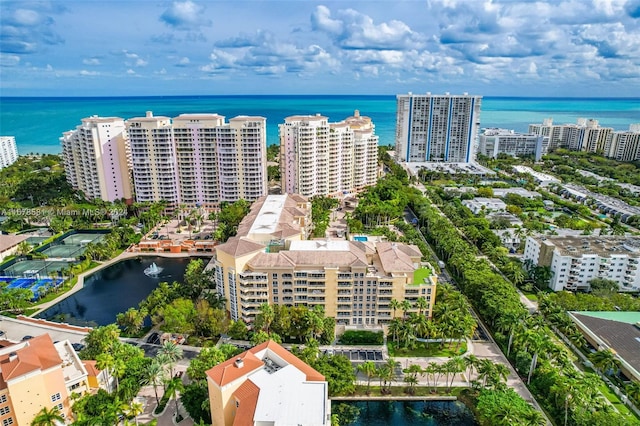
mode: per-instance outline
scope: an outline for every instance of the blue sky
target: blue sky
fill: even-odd
[[[407,92],[467,92],[488,96],[640,96],[640,0],[523,0],[325,1],[208,1],[106,0],[59,1],[0,0],[0,96],[57,96],[239,94],[391,94]]]

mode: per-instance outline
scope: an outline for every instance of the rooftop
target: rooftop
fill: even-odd
[[[543,241],[547,244],[554,245],[561,255],[566,256],[577,256],[594,254],[603,257],[609,257],[613,255],[627,255],[634,258],[640,257],[640,237],[608,236],[581,236],[563,236],[541,237],[533,237],[538,241]]]
[[[593,312],[570,312],[570,315],[579,328],[597,338],[600,344],[615,351],[617,355],[627,366],[636,377],[636,380],[640,379],[640,328],[636,325],[627,322],[635,315],[636,321],[640,321],[640,313],[620,312],[605,312],[596,314]],[[619,317],[615,314],[626,314]]]
[[[28,235],[8,235],[0,234],[0,253],[12,248],[28,238]]]
[[[0,390],[5,389],[7,381],[11,380],[36,371],[40,371],[48,369],[57,365],[61,365],[63,361],[52,341],[48,334],[44,334],[26,341],[7,346],[0,349]]]

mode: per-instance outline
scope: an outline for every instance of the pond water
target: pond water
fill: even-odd
[[[475,420],[473,414],[469,408],[461,402],[456,401],[350,401],[333,401],[332,406],[332,413],[336,413],[337,405],[342,404],[354,406],[359,410],[359,414],[352,426],[386,426],[390,425],[397,426],[419,425],[430,426],[474,426],[478,424]]]
[[[82,289],[42,312],[36,317],[58,322],[65,322],[70,324],[95,326],[115,323],[117,313],[124,312],[131,307],[135,307],[162,282],[182,281],[186,267],[191,258],[166,258],[154,256],[122,260],[99,271],[86,278]],[[153,263],[164,269],[157,277],[147,276],[143,271]],[[210,258],[203,258],[206,263]]]

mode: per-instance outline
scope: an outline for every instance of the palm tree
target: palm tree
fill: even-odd
[[[174,399],[175,405],[175,416],[177,417],[179,414],[179,409],[178,400],[179,392],[183,391],[184,387],[181,378],[176,377],[171,379],[169,387],[170,391],[170,398]]]
[[[589,354],[588,358],[599,371],[603,375],[607,374],[611,370],[617,370],[619,362],[616,357],[614,352],[610,349],[603,350],[599,350],[596,352]]]
[[[367,395],[369,395],[370,391],[370,386],[371,378],[375,376],[376,374],[376,364],[371,361],[367,361],[357,366],[357,368],[359,372],[361,372],[367,376]]]
[[[407,317],[407,311],[412,307],[410,302],[407,300],[403,300],[400,304],[400,308],[402,309],[403,313],[403,322],[406,321]]]
[[[527,384],[529,384],[533,373],[537,365],[539,354],[544,352],[549,346],[549,337],[543,329],[530,329],[525,332],[524,341],[524,345],[532,354],[532,360],[531,362],[527,380]]]
[[[393,312],[393,318],[396,318],[396,310],[400,308],[401,306],[400,302],[396,299],[391,299],[389,306],[392,308]]]
[[[487,381],[490,381],[492,375],[494,370],[494,364],[491,360],[487,359],[481,359],[479,365],[475,368],[477,368],[478,378],[482,380],[482,387],[486,389]]]
[[[640,402],[640,383],[634,381],[630,383],[625,386],[625,392],[628,397],[633,399],[634,400],[638,403]]]
[[[128,405],[125,405],[126,413],[129,416],[133,416],[135,420],[135,424],[138,425],[138,416],[144,412],[144,407],[142,403],[134,400]]]
[[[163,368],[155,359],[152,363],[147,366],[143,372],[143,376],[140,382],[141,385],[152,385],[154,389],[157,405],[159,405],[160,401],[158,396],[157,387],[163,383],[163,378],[165,373]]]
[[[396,318],[393,318],[390,323],[389,326],[389,331],[392,333],[393,337],[393,342],[397,342],[397,337],[399,332],[402,327],[402,324],[400,320]]]
[[[428,309],[429,305],[425,297],[419,297],[415,303],[415,307],[419,310],[417,315],[422,316],[423,311]]]
[[[56,426],[64,422],[64,418],[61,413],[57,408],[53,407],[49,409],[43,407],[37,414],[35,418],[31,421],[31,426]]]
[[[107,377],[107,382],[110,383],[112,378],[114,378],[112,371],[116,364],[116,359],[109,353],[100,353],[96,358],[96,367],[100,370],[105,370]]]
[[[173,366],[178,360],[182,359],[183,355],[183,350],[174,341],[166,340],[163,345],[158,352],[158,355],[166,357],[169,364],[170,368],[171,377],[173,377]]]
[[[471,386],[471,378],[473,370],[477,368],[480,363],[480,359],[476,356],[473,354],[467,354],[463,359],[466,368],[468,372],[467,377],[467,381],[469,386]]]

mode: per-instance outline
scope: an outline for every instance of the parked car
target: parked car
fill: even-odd
[[[33,336],[29,335],[25,335],[24,337],[23,335],[22,341],[24,341],[29,340],[33,338]]]
[[[85,345],[78,343],[73,343],[72,346],[75,351],[82,351],[80,350],[84,349]]]

